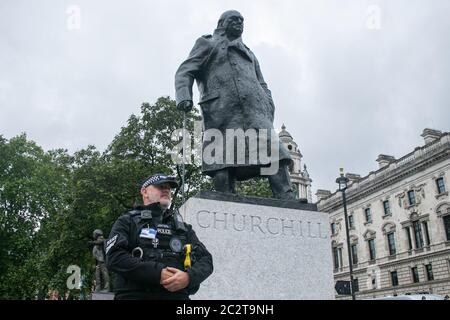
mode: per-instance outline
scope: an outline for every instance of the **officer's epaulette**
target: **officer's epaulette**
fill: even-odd
[[[129,214],[131,218],[152,219],[152,212],[149,210],[132,210],[134,211],[130,211]]]
[[[141,211],[139,210],[132,210],[127,213],[132,217],[136,216],[141,214]]]
[[[174,219],[175,229],[184,231],[184,232],[188,231],[187,224],[184,222],[182,217],[180,213],[179,213],[177,209],[173,216]]]
[[[212,35],[210,34],[205,34],[207,35],[202,35],[203,38],[210,39],[212,38]]]

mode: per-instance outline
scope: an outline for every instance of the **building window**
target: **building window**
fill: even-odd
[[[392,286],[398,286],[398,278],[397,271],[393,271],[389,274],[391,274],[391,278]]]
[[[383,202],[384,215],[391,215],[390,207],[389,202],[388,200],[384,201]]]
[[[426,221],[422,222],[423,229],[425,234],[425,242],[428,247],[430,244],[430,238],[429,234],[428,225]]]
[[[396,254],[396,250],[395,239],[394,232],[390,232],[392,233],[388,233],[387,236],[389,250],[389,254],[391,255],[395,255]]]
[[[339,268],[339,263],[338,252],[338,248],[334,247],[333,248],[333,256],[334,268],[337,269]]]
[[[418,221],[414,221],[413,224],[415,243],[416,249],[419,249],[423,247],[423,239],[421,225]]]
[[[354,220],[353,215],[349,215],[348,218],[349,227],[350,229],[354,229]]]
[[[295,198],[295,199],[299,199],[300,198],[299,185],[296,183],[292,183],[292,190],[294,194]]]
[[[437,188],[438,194],[441,194],[445,192],[446,191],[443,177],[439,178],[436,181]]]
[[[343,266],[342,259],[342,248],[333,247],[334,265],[335,269],[338,269],[342,267]]]
[[[359,285],[358,278],[354,278],[353,281],[353,285],[354,283],[353,289],[355,293],[358,292],[359,292]]]
[[[412,250],[413,249],[412,245],[412,241],[411,236],[410,229],[409,227],[405,227],[405,231],[407,235],[408,245],[409,250]]]
[[[368,223],[372,223],[371,211],[370,208],[366,208],[365,210],[365,214],[366,222]]]
[[[430,264],[426,264],[428,265],[425,265],[426,270],[427,280],[430,281],[434,280],[433,272],[432,269],[432,265]]]
[[[352,261],[352,265],[353,263],[354,265],[358,263],[357,246],[358,245],[354,244],[352,245],[351,246]]]
[[[446,215],[448,216],[444,216],[443,219],[444,223],[444,227],[446,235],[447,241],[450,241],[450,215]]]
[[[411,271],[413,280],[414,283],[418,283],[419,281],[419,276],[418,269],[417,267],[413,267],[412,269],[411,267]]]
[[[377,281],[376,276],[373,276],[372,274],[371,278],[372,288],[375,289],[377,288]]]
[[[368,239],[369,252],[370,260],[375,260],[376,256],[375,246],[375,242],[374,239],[370,239],[369,241]]]
[[[336,235],[336,224],[335,223],[331,223],[331,231],[332,235]]]
[[[409,205],[415,205],[416,203],[415,193],[414,190],[410,190],[409,192],[408,190],[408,195]]]

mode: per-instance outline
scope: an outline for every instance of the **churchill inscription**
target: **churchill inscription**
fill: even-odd
[[[317,238],[328,239],[327,232],[321,222],[304,221],[297,219],[292,219],[277,217],[262,217],[255,215],[238,214],[234,213],[212,211],[206,210],[200,210],[195,213],[197,225],[201,228],[212,228],[218,230],[228,230],[240,232],[247,232],[258,233],[285,236]]]
[[[213,256],[214,264],[214,273],[202,284],[202,288],[192,299],[334,299],[330,238],[327,214],[320,212],[233,201],[227,201],[192,197],[180,208],[180,212],[186,222],[192,225],[196,232]]]

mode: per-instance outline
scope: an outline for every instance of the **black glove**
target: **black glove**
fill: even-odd
[[[184,112],[188,112],[192,110],[193,106],[193,101],[191,100],[184,100],[177,105],[177,109]]]

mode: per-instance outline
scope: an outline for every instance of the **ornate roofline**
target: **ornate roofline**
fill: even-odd
[[[347,204],[355,202],[373,193],[408,177],[450,157],[450,133],[443,133],[440,138],[422,147],[418,147],[413,151],[386,166],[371,172],[366,176],[349,186],[346,193]],[[330,212],[340,208],[342,205],[342,198],[339,191],[336,191],[326,198],[317,202],[320,211]]]

